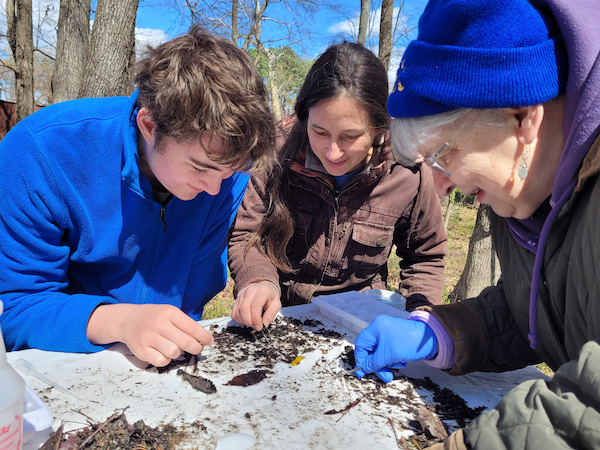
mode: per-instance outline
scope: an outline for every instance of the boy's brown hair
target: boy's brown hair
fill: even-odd
[[[207,155],[215,162],[248,170],[262,170],[270,166],[275,159],[275,128],[267,100],[264,83],[249,56],[231,41],[215,36],[197,25],[193,25],[188,32],[154,48],[148,48],[145,58],[138,63],[134,84],[139,91],[138,105],[147,109],[156,127],[156,141],[158,145],[162,136],[174,137],[178,142],[197,141],[206,133],[220,137],[224,141],[227,152],[223,155]]]

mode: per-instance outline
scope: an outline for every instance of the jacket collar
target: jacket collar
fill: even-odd
[[[298,153],[290,166],[291,170],[310,176],[317,177],[323,179],[331,184],[332,176],[328,174],[321,162],[308,145],[306,150]],[[357,174],[355,178],[364,180],[369,178],[373,181],[379,179],[383,173],[387,162],[390,157],[391,153],[388,148],[380,152],[375,152],[369,161],[361,171]]]
[[[122,163],[121,178],[130,188],[145,198],[153,199],[152,187],[148,179],[142,174],[140,170],[138,150],[138,129],[136,120],[138,109],[138,90],[135,90],[129,98],[127,105],[128,117],[128,123],[124,126],[124,130],[122,156]]]

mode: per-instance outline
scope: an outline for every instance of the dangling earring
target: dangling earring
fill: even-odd
[[[526,144],[525,149],[525,151],[523,157],[523,162],[519,168],[518,174],[522,182],[523,182],[526,177],[527,177],[528,171],[528,166],[527,161],[529,150],[529,144]]]

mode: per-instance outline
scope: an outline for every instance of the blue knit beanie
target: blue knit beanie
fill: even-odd
[[[409,44],[402,58],[393,90],[388,99],[388,111],[392,117],[417,117],[437,114],[458,108],[493,108],[516,107],[541,104],[565,91],[568,69],[566,49],[558,27],[550,11],[541,7],[537,9],[528,0],[430,0],[419,22],[418,38]]]

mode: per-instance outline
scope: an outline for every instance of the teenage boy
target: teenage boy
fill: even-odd
[[[161,367],[185,351],[195,355],[212,342],[212,336],[198,324],[204,305],[226,285],[226,236],[247,186],[248,172],[266,169],[274,159],[274,129],[263,82],[249,57],[233,43],[193,26],[188,33],[150,50],[138,65],[133,96],[76,100],[46,107],[17,124],[0,143],[0,299],[5,307],[0,322],[8,350],[35,348],[54,351],[89,352],[101,350],[116,342],[124,342],[137,358]]]

